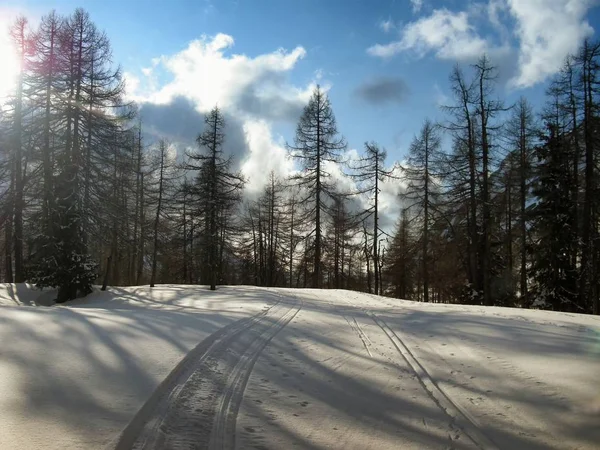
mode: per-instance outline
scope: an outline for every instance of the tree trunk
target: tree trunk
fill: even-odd
[[[428,127],[424,135],[425,141],[425,164],[424,171],[425,169],[424,186],[424,217],[423,240],[423,250],[422,248],[423,255],[422,259],[423,263],[423,288],[424,302],[429,302],[429,276],[428,258],[429,236],[429,156],[429,135],[430,131]]]
[[[8,283],[13,283],[13,248],[12,244],[13,240],[13,234],[14,192],[14,171],[11,169],[11,178],[10,183],[6,197],[7,197],[7,204],[5,222],[5,259],[6,281]]]
[[[158,200],[155,219],[153,229],[154,236],[153,241],[153,247],[152,270],[151,274],[150,287],[154,287],[156,279],[157,260],[158,248],[158,231],[161,211],[163,190],[164,165],[164,161],[166,149],[166,144],[162,141],[160,149],[161,154],[159,178]]]
[[[488,306],[492,305],[491,290],[491,247],[490,228],[491,224],[489,184],[489,149],[487,123],[488,117],[488,112],[485,104],[484,81],[485,73],[484,68],[480,69],[479,88],[479,109],[481,132],[482,160],[482,176],[483,180],[482,193],[482,198],[483,218],[482,225],[483,253],[482,257],[483,263],[483,303]]]
[[[314,278],[313,287],[317,288],[321,288],[321,188],[321,160],[320,137],[320,122],[317,126],[317,155],[316,178],[316,214],[315,223],[316,227],[315,232],[315,245],[314,268]]]
[[[520,161],[520,223],[519,221],[521,246],[520,253],[520,293],[522,306],[529,306],[527,279],[527,240],[526,217],[527,187],[527,152],[525,136],[526,134],[525,111],[522,111],[521,118]]]
[[[23,256],[23,193],[24,189],[22,165],[23,156],[22,141],[23,97],[23,77],[25,54],[26,51],[25,20],[19,22],[19,46],[20,68],[17,83],[14,116],[13,141],[13,147],[15,158],[14,164],[15,178],[15,188],[13,192],[14,210],[14,243],[15,283],[22,283],[24,279]]]
[[[109,274],[112,268],[112,254],[108,256],[107,261],[107,265],[106,267],[101,290],[106,291],[109,279]]]
[[[379,283],[380,285],[379,269],[378,232],[378,199],[379,189],[378,185],[379,181],[379,152],[375,152],[375,178],[374,201],[374,231],[373,254],[374,276],[374,287],[375,295],[379,295]]]
[[[139,249],[139,253],[138,258],[137,269],[136,284],[140,285],[143,273],[144,252],[145,236],[145,224],[144,201],[144,173],[140,171],[140,226]]]

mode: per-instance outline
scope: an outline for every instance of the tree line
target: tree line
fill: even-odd
[[[0,241],[0,276],[3,281],[58,288],[57,301],[63,302],[91,292],[94,286],[176,283],[209,285],[212,289],[221,284],[351,289],[421,301],[528,307],[598,314],[600,265],[598,168],[599,44],[587,40],[575,55],[570,55],[547,89],[545,107],[537,113],[524,97],[510,106],[499,97],[497,70],[485,55],[472,65],[457,65],[450,74],[451,97],[440,122],[424,121],[403,161],[388,164],[386,151],[375,142],[367,142],[361,156],[348,151],[326,91],[316,87],[298,122],[294,140],[286,146],[298,169],[285,180],[271,173],[262,193],[254,198],[244,191],[245,180],[232,157],[223,152],[229,129],[223,112],[215,106],[199,124],[196,147],[181,154],[165,139],[147,143],[136,105],[127,101],[121,70],[113,64],[109,39],[81,8],[69,15],[47,14],[36,29],[29,29],[26,18],[17,19],[10,31],[21,65],[13,94],[0,110]],[[393,230],[382,227],[381,194],[385,182],[402,186],[397,201],[401,211]]]

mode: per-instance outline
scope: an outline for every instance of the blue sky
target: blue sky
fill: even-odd
[[[282,156],[284,141],[292,138],[296,118],[315,82],[328,88],[341,133],[346,137],[350,148],[362,149],[363,142],[374,140],[386,147],[391,161],[402,159],[412,138],[426,117],[441,118],[439,104],[447,101],[449,72],[457,61],[466,67],[485,51],[500,68],[499,94],[509,104],[523,94],[540,107],[546,83],[569,51],[574,51],[586,36],[593,36],[600,19],[595,0],[370,0],[268,0],[124,1],[22,0],[17,2],[0,1],[0,9],[6,17],[20,11],[35,19],[53,8],[66,15],[79,5],[87,10],[98,27],[106,31],[113,45],[114,60],[122,66],[128,80],[130,95],[143,105],[142,112],[151,129],[185,145],[193,133],[185,127],[194,127],[197,113],[205,112],[216,101],[230,112],[236,130],[232,143],[244,149],[238,151],[246,166],[245,170],[257,180],[271,168],[284,172],[290,168]],[[188,108],[192,113],[187,121],[182,118]]]

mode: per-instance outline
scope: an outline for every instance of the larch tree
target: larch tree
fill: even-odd
[[[575,59],[580,71],[579,89],[583,97],[583,116],[584,166],[584,189],[582,219],[581,277],[580,282],[580,302],[590,304],[592,309],[596,314],[600,314],[600,285],[596,275],[600,266],[598,227],[598,210],[600,206],[597,178],[598,140],[597,116],[599,103],[597,99],[600,50],[600,42],[592,42],[586,40]]]
[[[373,232],[372,255],[374,270],[374,293],[377,295],[381,294],[380,271],[380,251],[379,238],[382,232],[379,221],[379,195],[381,192],[381,183],[391,179],[397,178],[394,174],[394,168],[389,170],[385,168],[385,161],[387,157],[386,151],[382,149],[375,143],[365,143],[365,154],[352,165],[353,172],[352,177],[359,183],[358,193],[370,195],[371,204],[365,211],[363,219],[373,219]]]
[[[322,256],[324,215],[327,211],[327,200],[332,198],[335,194],[335,187],[331,174],[327,169],[327,164],[341,162],[341,152],[346,149],[346,143],[343,137],[338,136],[338,131],[336,122],[329,98],[321,88],[317,86],[304,110],[297,126],[294,145],[287,144],[288,151],[300,164],[301,172],[293,179],[300,188],[302,193],[299,201],[308,211],[314,224],[314,228],[310,234],[314,236],[313,287],[320,288],[322,281]]]
[[[19,67],[16,86],[11,134],[11,146],[13,154],[12,166],[13,170],[14,188],[12,192],[12,218],[14,230],[14,283],[22,283],[25,279],[23,259],[23,247],[24,239],[23,235],[24,183],[23,163],[24,155],[23,134],[25,63],[29,53],[30,41],[28,34],[26,17],[19,17],[10,32],[17,51],[19,63]]]
[[[156,185],[154,190],[155,202],[154,206],[155,210],[153,219],[152,230],[153,235],[152,242],[152,258],[150,282],[150,287],[154,287],[156,282],[158,256],[159,246],[161,242],[159,238],[161,221],[164,217],[166,210],[165,204],[173,194],[173,182],[177,175],[174,171],[175,165],[172,157],[170,154],[170,145],[165,139],[161,139],[158,143],[156,150],[156,170],[154,174]]]
[[[499,113],[505,110],[503,104],[498,100],[491,98],[494,94],[494,89],[497,78],[497,70],[484,54],[474,66],[477,86],[476,90],[475,111],[480,131],[479,135],[482,159],[482,189],[481,193],[482,211],[482,237],[483,241],[482,250],[483,292],[483,303],[488,306],[493,304],[491,287],[492,273],[492,250],[491,246],[492,236],[491,191],[490,173],[492,169],[492,153],[491,132],[495,129],[493,121]]]
[[[428,303],[430,287],[429,282],[431,269],[429,261],[430,247],[430,226],[432,219],[432,214],[437,205],[436,198],[439,191],[439,185],[436,178],[436,166],[439,162],[439,156],[441,141],[437,128],[431,121],[426,120],[417,136],[415,136],[409,148],[409,154],[406,164],[402,166],[404,178],[407,182],[407,186],[402,196],[408,203],[407,208],[417,208],[417,215],[421,216],[422,222],[421,243],[422,261],[421,277],[423,285],[423,300]]]
[[[477,147],[477,137],[475,113],[473,105],[476,99],[475,84],[473,80],[467,81],[463,72],[457,65],[451,74],[450,81],[454,100],[454,104],[442,106],[449,116],[442,126],[451,134],[453,141],[453,154],[446,159],[446,169],[443,174],[448,201],[453,204],[454,214],[460,213],[465,219],[466,227],[466,245],[467,249],[465,261],[467,278],[469,286],[468,298],[479,299],[482,295],[482,283],[481,264],[479,212],[480,208],[479,191],[479,169],[481,162],[481,157]]]
[[[241,174],[231,171],[232,158],[223,156],[223,144],[225,140],[225,120],[219,108],[215,107],[205,116],[205,130],[198,136],[197,141],[200,151],[193,153],[188,153],[189,160],[187,168],[198,172],[193,190],[198,199],[199,212],[204,219],[204,228],[202,232],[203,245],[206,257],[204,275],[203,280],[209,284],[211,290],[215,290],[217,282],[221,276],[224,251],[228,236],[233,228],[233,211],[240,199],[239,195],[244,184],[244,180]]]
[[[515,184],[518,201],[518,208],[517,212],[519,253],[519,287],[521,304],[527,305],[529,301],[528,290],[528,279],[527,272],[529,239],[528,238],[528,224],[529,220],[527,209],[530,198],[531,171],[534,148],[539,132],[531,106],[525,98],[521,97],[515,106],[509,119],[505,126],[505,134],[509,153],[510,169],[508,182],[507,203],[512,204],[511,188]],[[512,236],[509,236],[509,241],[512,241]],[[509,223],[509,227],[513,224]]]

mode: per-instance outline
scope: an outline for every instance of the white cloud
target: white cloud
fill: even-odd
[[[500,18],[501,13],[506,11],[507,7],[506,0],[489,0],[486,7],[488,18],[491,24],[495,27],[499,29],[505,27]]]
[[[369,54],[384,58],[388,58],[402,52],[410,50],[416,52],[421,57],[433,50],[438,58],[448,60],[468,60],[481,55],[489,48],[488,43],[476,33],[475,29],[469,22],[469,17],[466,11],[455,13],[443,8],[432,11],[431,15],[423,17],[405,26],[400,33],[401,39],[384,45],[378,44],[367,50]]]
[[[410,2],[412,5],[412,9],[414,13],[419,13],[423,5],[423,0],[410,0]]]
[[[503,65],[509,69],[510,86],[520,88],[529,87],[544,81],[559,70],[568,54],[575,53],[584,40],[595,32],[586,17],[590,9],[597,4],[599,0],[486,0],[469,4],[465,11],[454,12],[444,8],[440,8],[409,23],[399,30],[399,39],[386,44],[378,44],[368,48],[367,52],[375,57],[388,58],[398,54],[411,51],[420,57],[432,52],[439,60],[470,61],[486,53],[496,60],[513,61],[518,64]],[[423,5],[421,1],[412,2],[415,7]],[[495,39],[503,44],[498,45],[489,39]],[[486,30],[487,35],[480,34],[480,30]],[[518,58],[512,58],[512,54],[518,54]],[[479,32],[475,25],[481,26]]]
[[[519,57],[519,71],[511,83],[517,87],[528,87],[544,80],[549,76],[557,72],[568,54],[575,52],[585,38],[592,35],[594,30],[585,18],[586,14],[595,2],[591,0],[507,0],[510,13],[516,20],[517,24],[515,32],[520,42]]]
[[[133,74],[129,72],[124,72],[123,74],[123,78],[125,82],[126,86],[127,92],[132,94],[138,90],[140,86],[140,79]]]
[[[274,140],[269,124],[263,120],[247,120],[243,127],[249,152],[242,165],[241,171],[249,178],[246,188],[252,194],[256,194],[261,190],[269,175],[273,171],[275,175],[282,178],[288,175],[293,169],[293,164],[290,158],[287,157],[287,150],[281,145]],[[262,173],[261,177],[255,176]]]
[[[301,87],[289,84],[288,75],[305,55],[305,51],[301,46],[289,51],[281,49],[254,57],[228,53],[234,43],[233,37],[225,34],[218,34],[213,37],[204,36],[200,39],[192,41],[185,49],[175,54],[154,58],[148,67],[141,68],[139,74],[126,73],[129,97],[144,105],[142,116],[146,115],[147,124],[157,135],[184,136],[189,140],[190,128],[195,129],[194,125],[176,117],[188,108],[194,108],[199,114],[204,114],[217,105],[228,115],[227,123],[232,127],[226,143],[237,156],[243,172],[249,180],[248,190],[260,190],[266,181],[271,170],[279,171],[278,176],[291,169],[291,164],[286,158],[286,151],[272,131],[272,122],[282,120],[295,123],[310,96],[314,83]],[[197,132],[201,130],[202,124],[198,119]],[[158,80],[171,80],[160,84]]]
[[[250,87],[261,88],[256,92],[259,96],[266,91],[274,91],[273,87],[285,88],[278,75],[289,72],[306,53],[302,47],[298,47],[290,52],[280,49],[272,53],[260,55],[254,58],[239,54],[225,55],[226,50],[233,46],[234,41],[231,36],[220,33],[211,38],[205,36],[190,43],[186,49],[172,56],[163,56],[153,62],[153,71],[145,71],[149,76],[159,70],[165,70],[173,76],[173,80],[161,87],[145,94],[145,101],[161,104],[169,103],[174,97],[183,96],[195,102],[200,111],[208,110],[218,103],[223,108],[235,107],[237,99]]]

